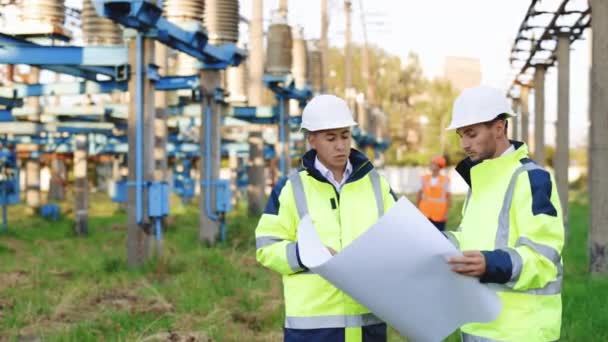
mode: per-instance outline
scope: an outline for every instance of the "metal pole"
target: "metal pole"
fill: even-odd
[[[608,44],[608,2],[604,0],[590,0],[593,12],[591,46],[592,44],[591,96],[590,106],[589,181],[589,196],[590,208],[589,231],[589,242],[590,272],[597,274],[608,274],[608,209],[608,178],[605,174],[608,169],[608,114],[608,95],[608,60],[605,55]]]
[[[557,186],[560,197],[562,208],[564,223],[568,227],[568,179],[569,157],[569,109],[570,103],[569,99],[570,75],[570,40],[569,35],[560,35],[558,38],[557,50],[558,70],[558,110],[556,140],[556,149],[554,166]]]
[[[537,65],[535,69],[534,79],[535,95],[535,125],[534,148],[534,159],[539,165],[544,166],[545,164],[545,83],[546,65]]]

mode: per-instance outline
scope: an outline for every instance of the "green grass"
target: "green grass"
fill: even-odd
[[[101,194],[92,194],[89,224],[90,235],[86,237],[74,237],[70,215],[54,222],[26,215],[24,206],[9,207],[9,232],[0,236],[0,339],[15,340],[38,337],[46,341],[143,340],[159,333],[198,337],[200,341],[208,337],[215,341],[281,341],[283,313],[280,277],[256,264],[253,232],[258,218],[247,216],[242,206],[229,216],[228,241],[213,248],[204,247],[198,243],[198,213],[196,202],[189,206],[174,205],[165,238],[162,258],[152,260],[136,271],[126,268],[126,213]],[[608,278],[591,278],[587,272],[587,200],[580,196],[573,196],[570,214],[570,237],[564,254],[565,278],[563,293],[564,310],[561,341],[608,341]],[[450,214],[450,226],[457,224],[458,208],[463,198],[456,198],[457,204]],[[391,331],[389,341],[406,341]],[[62,204],[63,212],[69,212],[69,204]],[[459,341],[455,335],[448,341]]]

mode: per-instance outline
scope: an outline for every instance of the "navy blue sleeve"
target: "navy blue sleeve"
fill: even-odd
[[[492,251],[483,251],[481,252],[484,256],[486,264],[486,270],[480,279],[480,282],[485,283],[494,283],[505,284],[510,280],[512,273],[512,262],[509,254],[502,250],[496,250]]]
[[[277,215],[280,207],[279,196],[289,177],[282,177],[277,183],[273,189],[271,193],[264,211],[265,214]]]
[[[546,170],[535,169],[528,172],[529,179],[531,187],[532,199],[532,211],[534,215],[545,214],[550,216],[557,217],[557,211],[551,201],[552,189],[552,183],[550,175]]]

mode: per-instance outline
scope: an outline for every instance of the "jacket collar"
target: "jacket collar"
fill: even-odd
[[[510,162],[514,158],[518,160],[528,157],[528,149],[525,143],[519,141],[511,140],[510,139],[510,143],[515,147],[515,152],[495,158],[481,161],[473,161],[468,157],[457,164],[455,169],[471,188],[471,169],[479,165],[483,165],[484,164],[488,165],[497,163]]]
[[[365,176],[373,169],[373,165],[363,153],[355,149],[351,149],[349,157],[353,170],[345,184],[359,180]],[[322,182],[330,182],[315,168],[315,161],[317,154],[316,150],[312,149],[306,152],[302,158],[302,166],[310,176]]]

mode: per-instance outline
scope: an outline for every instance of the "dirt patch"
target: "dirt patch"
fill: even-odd
[[[65,279],[70,279],[73,277],[74,273],[71,271],[62,270],[54,269],[50,269],[48,272],[49,274],[58,278]]]
[[[261,322],[257,314],[250,312],[232,312],[232,318],[235,322],[244,324],[247,326],[248,330],[257,332],[261,331]]]
[[[92,301],[92,304],[99,305],[112,309],[128,311],[132,313],[148,313],[163,314],[173,311],[173,306],[163,299],[155,298],[148,299],[138,295],[131,291],[125,290],[112,290],[95,297]]]
[[[14,238],[9,237],[5,237],[1,246],[4,246],[10,253],[16,255],[14,256],[18,256],[28,252],[28,248],[26,244],[22,241]]]
[[[203,332],[164,332],[162,333],[158,333],[147,337],[142,340],[142,342],[179,342],[211,342],[214,340],[205,333]]]
[[[0,299],[0,321],[2,321],[6,315],[6,313],[14,307],[14,303],[12,300],[8,299]]]
[[[114,231],[127,231],[127,224],[117,223],[113,223],[115,224],[111,224],[110,229]]]
[[[29,282],[29,273],[24,270],[16,270],[6,273],[0,274],[0,292],[6,289],[19,286],[23,286]]]

